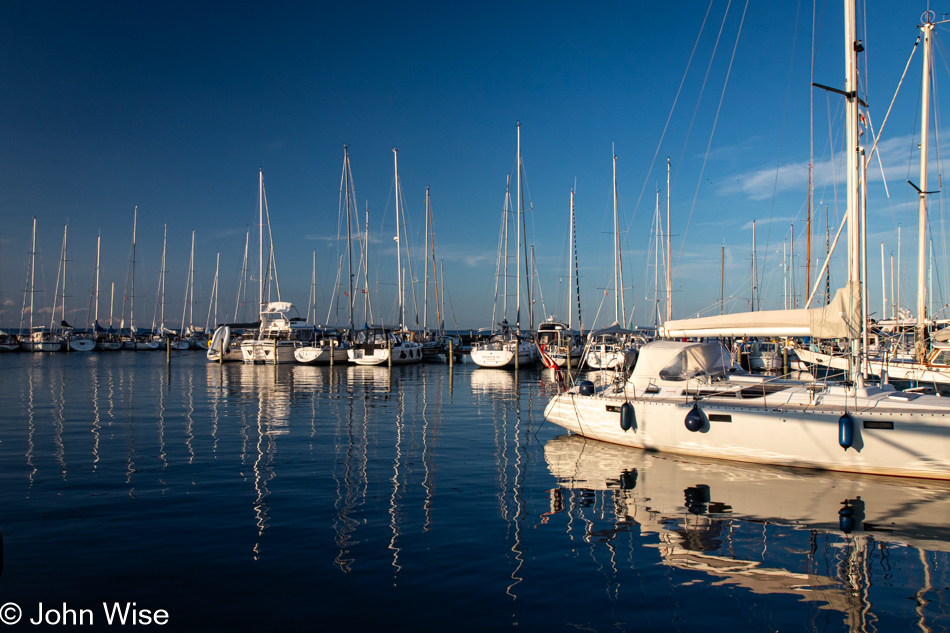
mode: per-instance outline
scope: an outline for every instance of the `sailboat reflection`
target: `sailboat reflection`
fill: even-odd
[[[741,587],[758,594],[793,594],[803,601],[823,603],[819,608],[843,612],[851,630],[865,630],[872,613],[872,597],[876,591],[882,600],[894,599],[882,593],[907,590],[870,582],[872,559],[895,565],[900,551],[901,578],[910,583],[925,577],[924,588],[917,587],[917,614],[921,630],[929,630],[926,617],[939,617],[939,609],[927,612],[927,599],[932,597],[930,552],[939,552],[944,565],[950,548],[950,486],[949,482],[911,481],[794,469],[774,468],[646,452],[572,436],[559,436],[548,441],[543,449],[549,470],[557,478],[558,488],[552,491],[550,508],[540,522],[551,525],[555,516],[564,515],[570,534],[580,518],[586,542],[614,548],[618,535],[638,529],[641,536],[654,534],[661,564],[702,574],[712,585]],[[600,504],[608,526],[597,522],[591,509]],[[797,548],[789,543],[810,534],[810,546]]]

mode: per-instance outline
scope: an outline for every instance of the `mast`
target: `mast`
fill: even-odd
[[[110,320],[109,324],[110,334],[113,326],[114,298],[114,281],[111,282],[110,303]]]
[[[672,283],[671,236],[671,199],[670,176],[670,160],[668,156],[667,163],[667,195],[666,218],[667,222],[666,227],[666,287],[667,291],[666,312],[666,320],[672,320]]]
[[[399,189],[398,166],[398,161],[397,157],[398,149],[394,147],[392,151],[394,155],[394,181],[396,216],[396,222],[397,234],[395,239],[397,246],[397,268],[398,290],[398,304],[399,324],[401,330],[405,329],[405,309],[403,297],[403,279],[401,262],[400,233],[400,209],[399,204],[400,200]]]
[[[349,293],[348,294],[349,324],[351,333],[354,328],[354,310],[355,300],[353,292],[354,283],[352,252],[351,214],[350,203],[353,193],[350,186],[352,177],[348,155],[348,146],[344,144],[344,151],[343,188],[346,199],[345,203],[347,231],[348,282]],[[353,213],[357,212],[355,208],[351,212]],[[397,225],[398,223],[398,211],[397,213]]]
[[[849,283],[855,285],[859,293],[863,294],[863,287],[861,253],[861,233],[862,229],[859,205],[860,200],[858,163],[857,159],[860,140],[858,130],[858,108],[857,53],[863,50],[863,46],[857,38],[854,0],[845,0],[845,42],[846,78],[845,85],[846,107],[846,125],[848,241],[849,271]],[[860,335],[851,337],[852,370],[858,373],[856,378],[858,386],[863,386],[863,380],[860,373],[862,350]],[[862,302],[858,301],[858,317],[852,326],[860,332],[865,328],[865,316],[860,306]],[[856,297],[852,297],[852,304]]]
[[[660,244],[662,238],[661,219],[659,205],[659,190],[657,187],[656,194],[655,215],[656,219],[655,234],[655,263],[654,267],[655,271],[654,306],[653,315],[654,313],[654,328],[658,328],[660,316],[658,285],[659,258]]]
[[[98,310],[99,304],[100,278],[99,274],[100,262],[101,233],[97,235],[97,255],[96,264],[95,287],[95,299],[94,322],[98,327]]]
[[[924,45],[923,52],[921,106],[920,171],[918,193],[919,198],[918,225],[917,318],[915,345],[915,358],[918,363],[923,362],[926,352],[925,340],[927,312],[926,274],[927,256],[927,199],[928,189],[927,166],[929,147],[929,125],[932,36],[934,25],[932,21],[933,12],[927,11],[923,15],[924,24],[920,26]]]
[[[423,332],[426,332],[427,328],[428,289],[428,279],[429,261],[428,257],[429,247],[429,227],[430,209],[429,188],[427,185],[426,190],[425,225],[424,250],[424,270],[423,315]]]
[[[31,337],[33,328],[34,300],[34,290],[35,268],[35,239],[36,219],[34,216],[33,221],[30,266],[30,316],[29,331],[28,333]]]
[[[613,184],[614,229],[614,258],[615,262],[614,271],[615,304],[615,322],[621,325],[625,325],[625,315],[621,318],[621,286],[619,274],[620,268],[620,244],[619,217],[616,174],[616,163],[617,157],[614,144],[612,142]]]
[[[440,334],[444,334],[444,323],[445,309],[444,304],[445,300],[444,279],[444,260],[440,260],[440,280],[442,285],[440,294],[441,306],[439,328]]]
[[[581,311],[581,303],[579,289],[579,270],[577,254],[577,244],[575,222],[575,217],[573,203],[573,191],[572,189],[571,200],[571,214],[572,244],[574,264],[575,298],[576,299],[578,316],[578,328],[583,334],[583,323]]]
[[[521,295],[520,269],[521,259],[521,218],[520,214],[523,213],[522,185],[521,180],[521,155],[520,132],[520,120],[517,123],[517,147],[516,166],[517,172],[516,179],[516,201],[519,207],[516,211],[516,271],[518,276],[518,280],[516,284],[516,330],[520,332],[520,317]]]
[[[263,248],[263,231],[264,227],[263,212],[263,178],[262,167],[259,171],[259,282],[258,305],[258,313],[262,310],[264,303],[264,271]]]
[[[573,253],[572,246],[574,242],[574,192],[571,188],[570,197],[569,220],[569,237],[568,288],[568,304],[567,308],[568,316],[568,329],[573,330],[572,309],[571,302],[573,290],[570,278],[572,274],[573,262]]]

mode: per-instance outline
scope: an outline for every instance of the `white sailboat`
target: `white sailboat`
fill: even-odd
[[[554,316],[549,316],[547,321],[540,323],[535,337],[542,363],[549,368],[555,367],[573,369],[580,368],[585,347],[583,335],[573,327],[573,309],[572,300],[575,296],[578,316],[578,326],[582,328],[581,315],[581,304],[579,294],[579,279],[577,264],[574,212],[574,192],[572,188],[570,195],[570,214],[569,223],[570,231],[569,246],[568,281],[569,287],[567,309],[569,320],[567,324],[556,321]]]
[[[625,327],[626,321],[625,306],[623,302],[623,274],[616,169],[617,154],[612,146],[614,233],[613,238],[614,264],[615,318],[613,324],[607,328],[591,332],[588,337],[588,347],[585,358],[586,365],[592,369],[621,370],[632,366],[636,359],[637,350],[643,342],[641,337],[636,336],[634,332]]]
[[[665,322],[665,333],[671,337],[784,336],[851,339],[853,379],[846,383],[769,381],[761,377],[736,375],[730,353],[718,342],[655,341],[644,346],[631,376],[625,382],[597,389],[586,380],[549,401],[544,414],[547,419],[585,437],[639,448],[740,461],[851,472],[950,480],[950,403],[945,398],[897,391],[890,384],[876,386],[864,383],[862,333],[866,325],[862,295],[864,257],[861,236],[864,221],[859,194],[863,189],[858,163],[862,150],[858,145],[857,120],[858,109],[856,55],[863,48],[857,40],[853,0],[845,0],[845,22],[847,125],[849,283],[826,308],[749,313]]]
[[[489,368],[512,368],[516,369],[533,364],[538,360],[536,344],[521,331],[521,229],[521,217],[523,213],[521,147],[520,140],[520,121],[517,125],[517,184],[516,197],[519,207],[515,214],[516,234],[516,321],[513,327],[507,323],[507,309],[503,321],[496,324],[500,329],[493,332],[488,341],[473,344],[470,353],[471,360],[479,366]],[[507,308],[508,250],[508,228],[510,220],[510,198],[507,194],[502,223],[502,239],[499,249],[503,249],[505,290],[504,302]]]
[[[28,334],[21,341],[20,345],[22,350],[34,352],[60,352],[64,343],[63,338],[42,326],[34,326],[34,301],[35,289],[34,285],[35,275],[36,233],[36,220],[34,216],[33,223],[29,270],[30,285],[29,294],[29,307],[30,317]]]
[[[398,172],[398,150],[394,147],[394,170],[397,234],[395,238],[397,253],[398,309],[400,321],[398,330],[390,327],[375,325],[355,332],[352,346],[347,352],[349,361],[359,365],[406,364],[421,362],[423,355],[422,345],[414,339],[413,333],[408,331],[405,326],[405,307],[401,252],[403,242],[399,225],[403,224],[400,212],[400,201],[401,197]]]

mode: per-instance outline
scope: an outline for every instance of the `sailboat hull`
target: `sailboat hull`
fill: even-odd
[[[731,397],[699,400],[681,394],[671,398],[645,392],[635,398],[633,391],[583,396],[575,388],[552,399],[544,411],[545,418],[575,433],[591,438],[630,447],[746,462],[850,472],[950,480],[950,408],[942,398],[875,388],[855,389],[842,386],[805,385],[758,397],[741,396],[737,390]],[[853,443],[848,450],[839,445],[840,420],[846,411],[853,417]],[[621,428],[621,406],[628,402],[633,406],[634,423],[628,431]],[[687,417],[696,406],[702,426],[693,432],[687,426]]]

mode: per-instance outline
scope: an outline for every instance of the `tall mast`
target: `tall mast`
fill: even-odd
[[[572,308],[573,288],[571,282],[571,278],[573,271],[573,252],[572,247],[574,240],[574,192],[572,187],[570,194],[569,221],[569,241],[568,245],[569,251],[568,274],[568,304],[567,308],[568,316],[568,330],[573,329]]]
[[[34,216],[33,221],[30,268],[30,320],[29,335],[32,336],[33,326],[34,304],[34,291],[35,269],[35,247],[36,225],[36,219]]]
[[[666,287],[667,292],[666,311],[666,320],[672,320],[672,283],[671,236],[672,231],[671,224],[671,199],[670,176],[670,160],[668,156],[667,163],[667,195],[666,218],[667,222],[666,227]]]
[[[424,252],[424,277],[423,320],[423,331],[427,331],[428,285],[429,257],[429,229],[430,209],[429,188],[427,185],[426,190],[425,225]]]
[[[654,328],[658,327],[660,318],[658,286],[659,256],[661,237],[662,233],[659,204],[659,189],[657,188],[656,192],[655,215],[656,219],[655,230],[655,263],[654,267],[655,271],[654,306],[653,312],[654,316]]]
[[[621,321],[621,285],[619,280],[620,260],[620,241],[619,218],[617,188],[616,171],[616,163],[617,157],[614,144],[612,142],[613,184],[614,230],[614,258],[615,262],[614,271],[615,304],[615,320],[618,324],[625,325],[625,316]]]
[[[857,39],[854,0],[845,0],[845,40],[846,78],[845,85],[846,107],[846,131],[847,187],[849,282],[863,294],[861,270],[861,231],[859,205],[859,179],[857,155],[860,140],[858,130],[858,112],[857,53],[864,47]],[[851,342],[852,366],[857,372],[860,367],[861,347],[860,337],[853,336]],[[865,318],[863,311],[859,308],[855,326],[863,331]],[[858,381],[863,382],[858,373]],[[852,303],[856,297],[852,297]]]
[[[349,324],[351,332],[354,328],[354,310],[355,300],[353,291],[354,287],[354,281],[352,253],[351,213],[357,213],[355,208],[351,211],[350,207],[351,197],[353,197],[350,185],[352,178],[348,154],[348,146],[344,144],[344,151],[343,188],[346,199],[345,203],[347,231],[348,282],[348,286],[349,290],[348,294]],[[355,197],[353,201],[355,207]]]
[[[262,310],[264,303],[264,271],[263,248],[263,231],[264,227],[263,212],[263,177],[261,168],[259,172],[259,283],[258,306],[258,313]]]
[[[395,239],[397,246],[397,267],[398,289],[398,309],[400,330],[405,329],[405,310],[403,296],[403,279],[401,261],[400,216],[400,197],[399,192],[398,161],[397,156],[398,148],[393,148],[394,158],[394,182],[396,214],[396,222],[397,234]]]
[[[571,247],[573,251],[573,257],[575,294],[578,316],[578,327],[583,333],[583,324],[581,310],[581,303],[579,291],[579,275],[577,255],[577,245],[573,199],[573,189],[571,195],[571,222],[572,242]]]
[[[521,243],[521,217],[520,213],[523,212],[521,173],[520,125],[520,120],[517,123],[517,147],[516,166],[517,172],[516,179],[516,203],[520,206],[516,210],[516,269],[518,277],[516,296],[516,329],[520,332],[521,281],[520,283]]]
[[[98,316],[100,281],[99,273],[100,259],[101,233],[97,237],[97,254],[96,265],[95,288],[95,298],[94,321],[97,326],[98,324]]]
[[[920,27],[924,44],[923,53],[921,108],[920,170],[918,194],[919,198],[917,295],[917,321],[915,343],[915,355],[917,362],[923,362],[926,351],[925,340],[927,314],[926,309],[927,295],[926,291],[927,237],[927,199],[928,189],[927,166],[929,147],[929,127],[931,59],[933,23],[932,12],[928,11],[921,17],[926,21]]]
[[[131,269],[131,290],[129,300],[130,298],[130,334],[134,336],[137,332],[134,323],[134,299],[135,293],[134,289],[135,273],[135,258],[136,240],[137,218],[137,204],[134,209],[133,230]]]

